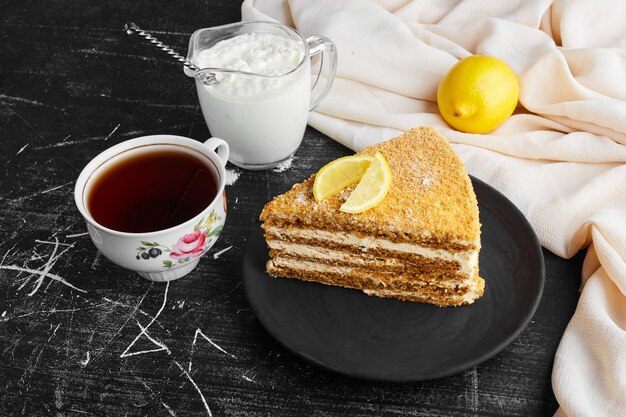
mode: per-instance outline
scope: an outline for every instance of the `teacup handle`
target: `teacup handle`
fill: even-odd
[[[335,76],[337,65],[337,51],[334,43],[324,36],[312,36],[306,39],[306,40],[309,45],[309,58],[321,52],[322,54],[320,58],[321,60],[320,70],[314,83],[311,89],[312,91],[310,110],[315,109],[320,102],[327,94],[331,86]],[[325,73],[326,79],[326,83],[322,86],[318,86],[318,83],[323,73]],[[321,91],[316,95],[316,91]]]
[[[204,142],[205,146],[209,147],[212,151],[216,152],[218,156],[221,160],[223,166],[225,167],[228,161],[230,150],[229,152],[229,147],[228,143],[219,138],[213,137]]]

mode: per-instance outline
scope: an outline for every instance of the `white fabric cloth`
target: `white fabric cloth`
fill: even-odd
[[[323,34],[335,42],[339,55],[337,77],[329,94],[310,117],[308,124],[356,151],[420,125],[434,125],[455,147],[470,173],[499,189],[523,211],[544,247],[567,259],[588,246],[582,277],[583,287],[577,309],[563,336],[555,358],[552,379],[554,392],[560,405],[557,416],[626,416],[626,0],[377,0],[246,0],[242,7],[242,20],[276,20],[293,26],[305,36]],[[450,128],[437,113],[436,92],[440,80],[458,60],[472,54],[492,55],[503,59],[515,70],[520,80],[520,104],[514,115],[495,131],[485,135],[464,134]]]

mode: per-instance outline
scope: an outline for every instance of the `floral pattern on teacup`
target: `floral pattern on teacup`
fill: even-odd
[[[205,252],[206,230],[197,230],[192,233],[187,234],[180,238],[174,246],[173,246],[169,256],[176,260],[185,260],[192,259],[199,256]]]
[[[161,260],[165,268],[170,268],[175,265],[185,263],[202,255],[217,239],[223,228],[223,223],[219,222],[222,218],[213,210],[207,217],[202,219],[194,226],[193,231],[182,236],[173,245],[169,246],[163,245],[158,242],[141,241],[141,245],[137,247],[136,260],[148,260],[154,258],[158,258],[167,253],[170,259]]]

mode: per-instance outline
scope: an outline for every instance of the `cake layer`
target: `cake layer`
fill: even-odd
[[[314,200],[313,191],[314,176],[292,187],[292,189],[270,201],[263,210],[259,218],[266,224],[306,227],[384,237],[392,241],[416,242],[428,246],[438,245],[445,249],[458,249],[458,245],[475,245],[470,249],[479,249],[480,227],[477,202],[470,179],[461,160],[452,147],[435,129],[424,127],[411,130],[396,138],[367,148],[357,154],[361,156],[372,156],[379,152],[386,158],[392,174],[392,182],[386,197],[375,207],[357,215],[342,212],[338,209],[346,201],[346,193],[341,192],[319,202]]]
[[[450,306],[470,303],[483,294],[484,281],[476,275],[462,284],[447,283],[447,288],[420,282],[410,281],[399,276],[390,281],[390,274],[378,274],[358,268],[343,266],[333,266],[290,258],[276,258],[268,261],[267,270],[270,275],[277,277],[289,277],[331,285],[363,290],[369,295],[427,302],[441,306]]]
[[[432,241],[428,239],[412,240],[406,237],[395,235],[379,235],[369,234],[364,230],[356,231],[347,229],[339,233],[346,236],[342,237],[343,239],[347,238],[354,242],[358,240],[366,239],[364,243],[367,243],[367,239],[375,237],[379,239],[387,242],[399,244],[414,245],[432,250],[444,250],[450,252],[466,252],[480,249],[480,241],[463,241],[459,240],[442,242]],[[267,233],[279,236],[290,236],[279,232],[299,231],[316,233],[321,232],[325,234],[336,235],[336,232],[322,228],[315,228],[310,225],[302,225],[297,222],[270,222],[266,222],[262,225]]]
[[[434,297],[424,293],[419,293],[385,290],[363,290],[364,293],[371,296],[377,296],[383,298],[393,298],[405,301],[419,302],[435,304],[441,307],[452,306],[457,306],[471,304],[483,295],[484,289],[484,281],[481,281],[475,288],[463,295],[450,295],[443,299],[439,297]]]
[[[288,256],[286,257],[273,257],[270,262],[274,265],[278,267],[316,271],[324,273],[332,273],[348,277],[359,275],[358,279],[364,278],[371,282],[375,288],[391,288],[399,290],[419,290],[425,286],[430,286],[462,292],[466,288],[471,285],[471,278],[457,276],[455,280],[441,280],[433,279],[432,275],[428,272],[403,274],[392,272],[385,270],[377,270],[365,269],[357,266],[346,264],[328,264],[313,260],[304,259]]]
[[[394,257],[378,257],[368,253],[340,250],[299,243],[271,240],[267,241],[270,250],[270,258],[293,258],[317,262],[329,265],[342,265],[356,267],[375,272],[385,272],[403,275],[418,280],[427,273],[429,283],[448,280],[458,283],[470,277],[470,274],[459,271],[458,264],[435,259],[424,258],[419,262],[408,262],[402,259]]]
[[[431,286],[456,291],[461,293],[471,285],[476,278],[476,276],[462,278],[455,281],[441,281],[433,280],[429,273],[413,274],[399,274],[383,270],[374,271],[347,264],[338,264],[332,265],[321,263],[315,260],[308,260],[299,258],[287,257],[276,257],[270,259],[267,263],[278,267],[314,271],[325,273],[331,273],[349,277],[354,277],[358,276],[358,279],[365,278],[375,286],[369,288],[404,290],[418,290],[426,286]]]
[[[459,272],[472,276],[478,268],[478,250],[474,249],[458,251],[435,249],[418,244],[402,242],[400,243],[381,238],[368,236],[360,236],[354,233],[342,232],[331,232],[319,229],[305,229],[265,225],[265,236],[268,243],[272,241],[285,241],[363,254],[367,253],[380,258],[397,258],[418,264],[430,260],[442,261],[455,264]]]

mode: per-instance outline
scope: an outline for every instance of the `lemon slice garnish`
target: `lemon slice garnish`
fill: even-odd
[[[371,156],[360,156],[354,155],[337,159],[327,164],[319,170],[315,177],[313,188],[314,199],[318,202],[327,198],[343,189],[359,182],[370,165],[373,159]]]
[[[378,205],[386,196],[390,188],[392,180],[391,170],[384,156],[380,153],[376,153],[374,158],[363,175],[360,181],[350,196],[339,209],[340,211],[354,214],[361,213]]]

